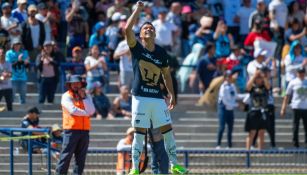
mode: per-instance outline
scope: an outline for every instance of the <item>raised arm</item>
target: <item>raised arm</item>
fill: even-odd
[[[144,3],[142,1],[138,1],[136,5],[136,9],[135,9],[132,14],[128,19],[125,28],[125,36],[129,47],[133,48],[136,44],[136,40],[135,35],[132,29],[134,25],[135,24],[138,17],[144,6]]]

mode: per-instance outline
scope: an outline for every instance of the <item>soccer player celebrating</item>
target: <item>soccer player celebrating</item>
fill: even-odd
[[[135,35],[132,28],[141,12],[144,7],[144,2],[138,1],[136,5],[136,8],[129,18],[125,27],[125,33],[127,42],[132,54],[132,59],[134,78],[132,92],[132,125],[135,129],[134,139],[132,145],[132,168],[129,174],[139,174],[139,160],[143,147],[143,142],[145,137],[146,129],[150,127],[150,120],[151,120],[154,128],[159,128],[164,137],[165,147],[170,161],[172,173],[181,174],[187,173],[186,169],[177,164],[176,149],[176,145],[171,123],[170,112],[168,111],[174,108],[176,99],[174,94],[172,81],[168,65],[168,61],[169,57],[164,49],[155,44],[155,28],[150,22],[146,22],[141,26],[140,35],[140,42],[136,40]],[[168,107],[163,98],[159,81],[161,73],[166,87],[170,95]]]

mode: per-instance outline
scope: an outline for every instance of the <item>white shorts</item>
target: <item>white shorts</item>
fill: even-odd
[[[152,98],[146,97],[132,96],[132,120],[131,122],[133,127],[142,128],[150,128],[151,124],[150,122],[152,121],[153,127],[154,128],[158,128],[165,125],[170,124],[172,123],[169,110],[164,99]]]

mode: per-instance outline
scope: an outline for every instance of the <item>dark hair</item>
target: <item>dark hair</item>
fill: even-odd
[[[215,48],[215,44],[210,42],[209,41],[206,45],[205,49],[205,53],[208,53],[210,49],[211,50],[214,46]]]
[[[147,25],[151,25],[155,30],[155,28],[151,22],[147,21],[143,23],[140,28],[140,32],[142,30],[143,26]]]

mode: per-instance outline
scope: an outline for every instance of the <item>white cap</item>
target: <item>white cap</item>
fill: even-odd
[[[112,15],[112,19],[111,17],[112,21],[119,21],[121,17],[122,16],[120,12],[116,12]]]
[[[257,0],[257,4],[260,3],[265,3],[265,1],[263,0]]]
[[[254,52],[254,58],[256,58],[261,55],[264,56],[266,56],[268,52],[266,52],[268,51],[260,48],[257,49],[255,49]]]
[[[27,3],[27,0],[17,0],[17,4],[22,4]]]

